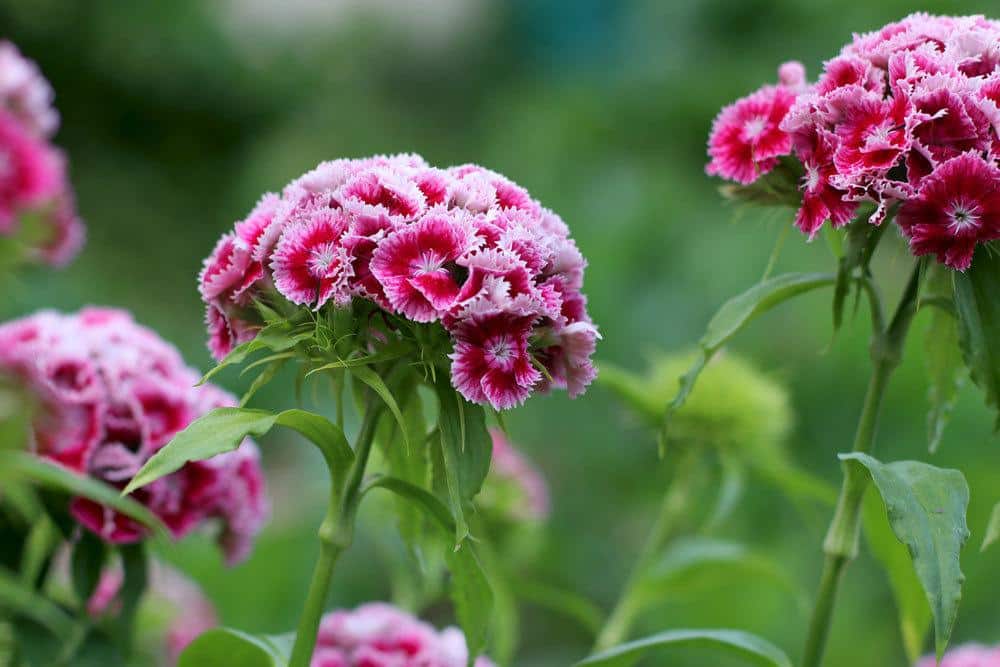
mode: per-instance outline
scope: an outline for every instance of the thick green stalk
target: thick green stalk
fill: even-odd
[[[288,667],[308,667],[315,646],[320,620],[325,608],[335,565],[341,553],[349,547],[353,538],[354,520],[360,497],[359,493],[374,440],[377,421],[382,411],[382,402],[370,391],[365,413],[355,447],[355,459],[350,470],[342,493],[331,492],[331,501],[326,515],[319,529],[320,551],[296,634]]]
[[[593,651],[598,652],[611,648],[625,641],[641,605],[640,597],[642,580],[675,532],[682,517],[688,508],[694,480],[693,468],[697,459],[697,451],[690,451],[685,453],[677,466],[668,491],[664,496],[655,522],[621,592],[620,596],[598,635]]]
[[[845,568],[857,556],[860,530],[860,517],[861,505],[868,482],[868,475],[854,467],[844,467],[844,478],[835,513],[823,545],[825,560],[819,589],[811,618],[804,651],[803,667],[819,667],[822,662],[838,590]],[[871,346],[873,369],[855,436],[853,452],[870,453],[874,447],[879,415],[891,375],[900,362],[906,335],[915,312],[919,286],[921,262],[915,266],[889,327],[883,325],[876,291],[870,290],[869,295],[872,300],[873,322],[873,336]]]

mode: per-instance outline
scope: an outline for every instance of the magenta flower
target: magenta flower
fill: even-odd
[[[438,170],[414,154],[324,162],[288,185],[280,196],[266,195],[248,217],[223,236],[207,260],[199,280],[212,354],[219,359],[257,334],[264,322],[253,306],[259,302],[287,314],[289,303],[314,308],[354,308],[365,321],[378,321],[394,332],[425,324],[421,340],[450,344],[452,384],[468,399],[501,409],[521,404],[531,392],[559,386],[578,396],[595,376],[591,358],[599,335],[588,314],[581,290],[586,263],[564,223],[508,178],[473,164]],[[385,338],[354,339],[361,352],[371,353]],[[434,343],[437,360],[447,362],[445,346]]]
[[[328,613],[322,620],[311,667],[465,667],[468,660],[468,650],[464,635],[457,628],[451,627],[438,631],[428,624],[397,608],[385,603],[367,603],[351,611],[339,610]],[[474,667],[495,667],[491,660],[485,657],[477,657]]]
[[[786,139],[804,173],[799,188],[802,198],[795,224],[812,239],[827,220],[836,228],[851,220],[862,201],[875,204],[870,223],[881,225],[896,203],[907,212],[907,222],[897,220],[916,254],[934,253],[948,266],[967,268],[976,244],[998,238],[1000,230],[986,221],[991,214],[992,198],[973,202],[1000,157],[1000,24],[982,17],[943,17],[917,13],[872,33],[856,36],[838,56],[826,62],[820,79],[812,85],[802,83],[798,64],[785,64],[780,71],[778,88],[768,86],[720,112],[710,138],[708,172],[747,185],[774,167],[776,155],[783,155]],[[762,135],[776,152],[761,150],[752,140]],[[944,207],[955,207],[961,220],[953,225]],[[959,166],[976,176],[958,177]],[[771,96],[782,103],[767,106]],[[964,155],[962,162],[945,167]]]
[[[790,136],[778,127],[796,98],[795,94],[787,86],[765,86],[754,93],[723,109],[714,121],[709,140],[709,153],[711,160],[706,169],[708,174],[715,175],[747,185],[772,170],[777,164],[777,157],[790,154],[792,146]]]
[[[953,649],[945,654],[939,663],[934,656],[929,656],[920,660],[917,667],[1000,667],[1000,647],[988,647],[977,644],[971,643]]]
[[[84,240],[84,228],[75,211],[75,199],[67,178],[65,157],[48,141],[58,126],[58,115],[51,105],[53,94],[51,88],[34,63],[24,58],[13,44],[0,40],[0,236],[14,236],[20,233],[25,221],[30,221],[33,227],[24,236],[32,239],[32,246],[26,248],[24,259],[53,266],[64,266],[77,254]]]
[[[429,213],[418,222],[401,228],[389,235],[373,254],[371,262],[371,273],[383,286],[390,306],[414,322],[430,322],[438,319],[454,305],[461,287],[457,273],[457,260],[474,248],[475,239],[471,227],[461,215],[457,216],[443,211]]]
[[[235,404],[234,398],[211,385],[195,387],[199,375],[185,365],[177,351],[150,331],[136,324],[124,311],[90,308],[70,316],[47,311],[0,326],[0,372],[14,376],[40,406],[34,421],[34,448],[37,455],[122,489],[143,464],[194,419],[213,408]],[[245,558],[267,515],[268,508],[257,448],[248,440],[236,451],[184,466],[181,470],[137,491],[133,496],[158,516],[178,539],[208,520],[218,520],[222,526],[219,539],[229,563]],[[82,497],[71,500],[69,511],[79,523],[111,543],[133,543],[146,537],[146,528],[113,510]]]
[[[899,225],[909,237],[911,250],[917,255],[935,254],[942,263],[959,270],[965,270],[970,266],[977,243],[1000,237],[1000,169],[972,152],[946,161],[923,181],[917,197],[906,201],[900,209],[898,216]]]

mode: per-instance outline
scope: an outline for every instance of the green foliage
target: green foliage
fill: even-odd
[[[629,667],[654,650],[673,646],[692,645],[714,649],[723,653],[733,654],[745,659],[749,663],[766,667],[792,667],[791,661],[778,647],[759,637],[739,630],[717,629],[696,630],[679,629],[664,632],[620,645],[611,649],[589,657],[577,663],[577,667]]]
[[[924,354],[929,383],[928,396],[930,407],[927,418],[929,449],[932,453],[938,449],[944,430],[953,410],[966,373],[960,349],[958,327],[955,317],[939,308],[932,308],[929,325],[926,332],[924,342]]]
[[[987,404],[993,406],[997,413],[996,428],[1000,428],[1000,297],[1000,254],[985,247],[980,247],[975,254],[972,265],[967,272],[954,272],[954,299],[959,321],[959,333],[962,353],[973,380],[984,392]]]
[[[54,637],[58,639],[67,637],[73,633],[73,620],[62,608],[21,581],[13,574],[0,568],[0,610],[6,615],[28,619],[43,627]]]
[[[277,424],[295,430],[316,445],[324,455],[338,489],[341,484],[354,455],[341,429],[324,417],[299,409],[287,410],[276,414],[261,410],[242,408],[216,408],[194,421],[147,461],[124,490],[125,495],[179,469],[187,462],[201,460],[236,449],[247,436],[262,436]]]
[[[868,492],[865,497],[862,517],[865,536],[868,546],[887,574],[894,596],[903,644],[909,662],[915,664],[923,653],[925,640],[932,618],[927,596],[912,564],[910,553],[894,534],[888,521],[885,506],[874,492]]]
[[[485,426],[485,413],[482,407],[468,402],[453,389],[448,378],[442,373],[436,378],[435,387],[439,403],[439,418],[440,445],[449,500],[455,520],[455,540],[458,547],[469,534],[468,524],[465,516],[465,507],[480,490],[489,470],[492,447],[492,440]]]
[[[663,438],[669,437],[669,430],[672,426],[672,417],[684,404],[693,390],[696,382],[709,361],[728,340],[758,315],[769,310],[779,304],[803,293],[833,284],[836,277],[828,274],[811,274],[789,273],[765,280],[743,293],[726,302],[709,322],[705,333],[699,341],[699,353],[688,371],[681,377],[679,390],[668,408],[664,422]]]
[[[463,541],[455,548],[447,551],[446,556],[447,565],[452,577],[450,590],[457,618],[465,634],[469,652],[469,666],[471,666],[486,644],[487,633],[494,610],[494,596],[488,579],[469,541]]]
[[[223,667],[231,665],[242,667],[286,667],[290,651],[289,637],[255,636],[228,628],[217,628],[202,634],[185,649],[179,658],[177,667]]]
[[[964,477],[958,470],[941,469],[921,462],[904,461],[885,464],[863,453],[840,454],[847,465],[860,466],[871,478],[883,501],[892,531],[908,550],[915,570],[930,603],[935,629],[935,642],[939,658],[944,652],[957,616],[963,577],[960,566],[960,551],[970,534],[966,524],[966,510],[969,500],[969,489]]]
[[[73,546],[71,555],[70,572],[73,587],[79,603],[85,605],[97,587],[104,566],[106,554],[104,543],[95,535],[89,531],[83,531],[80,537]]]
[[[870,278],[870,264],[874,251],[890,222],[888,219],[877,227],[868,223],[869,211],[865,210],[847,226],[843,253],[839,256],[833,303],[833,326],[835,332],[839,330],[843,321],[844,306],[852,284],[861,285],[858,281]]]

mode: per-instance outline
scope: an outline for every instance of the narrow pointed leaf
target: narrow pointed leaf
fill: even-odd
[[[960,550],[970,535],[965,521],[970,492],[964,477],[958,470],[941,469],[921,462],[904,461],[885,464],[862,452],[839,455],[846,465],[861,466],[870,476],[883,501],[893,533],[907,547],[915,570],[930,604],[935,628],[935,642],[939,658],[943,654],[956,619],[964,577],[960,568]]]
[[[72,633],[74,624],[72,619],[57,605],[20,581],[16,577],[5,570],[0,569],[0,612],[29,619],[40,625],[59,638],[65,637]]]
[[[736,655],[743,658],[750,664],[768,667],[792,667],[792,663],[784,652],[773,644],[757,636],[744,631],[723,629],[679,629],[664,632],[620,645],[609,650],[589,657],[577,663],[576,667],[629,667],[645,656],[658,649],[687,645],[700,646],[712,649],[718,652]]]
[[[0,453],[0,480],[9,474],[23,480],[27,480],[39,486],[67,495],[85,498],[113,509],[162,535],[168,532],[158,517],[147,508],[134,500],[121,495],[118,489],[93,478],[82,476],[66,468],[25,452],[7,451]]]
[[[372,489],[381,488],[403,497],[421,507],[446,533],[453,534],[455,530],[455,521],[447,506],[434,495],[428,491],[405,480],[388,476],[377,476],[366,484],[365,493]]]
[[[940,443],[945,426],[953,410],[965,372],[959,345],[958,325],[954,317],[935,307],[930,314],[930,322],[925,336],[924,355],[929,381],[928,397],[930,404],[927,420],[928,427],[929,449],[932,453],[936,451]]]
[[[204,384],[224,368],[242,363],[251,355],[262,350],[270,350],[274,352],[280,352],[290,349],[299,343],[310,338],[313,334],[311,330],[297,330],[288,323],[283,321],[263,327],[255,338],[239,345],[234,348],[213,368],[202,377],[198,384]]]
[[[465,635],[469,653],[468,666],[472,667],[475,659],[486,645],[487,634],[493,611],[493,593],[486,575],[469,541],[464,541],[455,549],[449,549],[446,554],[446,561],[451,577],[450,593],[455,608],[456,616]]]
[[[257,375],[247,390],[241,398],[239,407],[245,407],[258,391],[272,381],[277,374],[289,359],[281,358],[270,362],[261,373]]]
[[[986,533],[981,548],[984,551],[1000,539],[1000,502],[993,509],[988,523]]]
[[[263,435],[276,425],[293,429],[315,444],[323,453],[335,482],[341,483],[354,455],[341,429],[324,417],[299,409],[287,410],[276,414],[261,410],[228,407],[214,409],[196,420],[176,435],[169,443],[150,458],[134,477],[123,492],[127,494],[179,469],[188,462],[202,460],[236,449],[246,437]]]
[[[79,602],[85,605],[97,587],[103,568],[106,552],[104,542],[90,531],[83,531],[80,537],[72,547],[70,570],[73,587]]]
[[[455,391],[444,373],[438,375],[435,387],[439,402],[439,420],[440,442],[451,509],[456,521],[456,544],[460,543],[469,533],[464,506],[478,493],[489,470],[493,442],[485,426],[485,414],[481,406],[470,404]]]
[[[986,402],[1000,413],[1000,254],[981,247],[975,254],[972,265],[967,271],[954,273],[954,298],[959,324],[959,335],[963,357],[973,380],[984,392]],[[1000,429],[1000,416],[995,426]]]
[[[667,423],[674,412],[683,405],[694,386],[700,373],[712,356],[734,335],[754,318],[779,304],[805,292],[834,284],[836,277],[830,274],[815,274],[790,273],[774,277],[764,281],[725,303],[710,321],[706,331],[699,342],[700,353],[689,371],[682,377],[679,391],[668,408],[666,419]]]
[[[382,379],[374,370],[362,365],[350,368],[352,375],[369,387],[383,400],[396,420],[407,448],[411,447],[411,439],[407,431],[407,423],[403,416],[395,397]]]

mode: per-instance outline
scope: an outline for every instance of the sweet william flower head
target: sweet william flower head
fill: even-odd
[[[0,237],[14,237],[17,260],[45,264],[57,267],[65,265],[76,255],[83,243],[84,228],[75,211],[75,199],[67,177],[66,158],[49,142],[58,125],[58,115],[52,106],[53,91],[34,63],[24,58],[12,43],[0,40]]]
[[[454,387],[468,400],[503,410],[521,404],[532,392],[564,387],[574,396],[582,393],[595,375],[591,359],[599,332],[588,316],[582,291],[585,261],[560,218],[540,205],[525,189],[501,175],[473,164],[439,170],[413,154],[325,162],[286,186],[280,195],[268,195],[216,245],[199,278],[212,354],[220,359],[277,318],[314,340],[297,348],[301,358],[314,365],[374,353],[386,347],[409,349],[411,363],[437,367],[450,374]]]
[[[195,386],[199,375],[186,366],[176,350],[149,330],[135,323],[127,312],[112,309],[88,308],[70,316],[46,310],[0,326],[0,373],[14,377],[39,407],[33,423],[34,453],[77,472],[122,489],[145,462],[194,419],[213,408],[236,404],[233,397],[211,385]],[[194,462],[136,492],[133,497],[156,514],[176,537],[182,537],[209,519],[221,522],[220,541],[229,563],[244,559],[269,510],[256,446],[247,440],[236,450],[201,462]],[[81,497],[70,502],[69,512],[82,525],[111,543],[133,543],[147,536],[144,527],[111,509]]]
[[[440,631],[404,611],[385,603],[367,603],[353,610],[338,610],[329,613],[322,619],[311,667],[465,667],[468,663],[468,651],[465,638],[458,628],[450,627]],[[494,662],[481,656],[474,661],[475,667],[494,667]]]
[[[1000,155],[1000,23],[980,16],[950,17],[915,14],[870,33],[858,35],[838,55],[826,62],[816,84],[807,84],[798,65],[786,63],[779,71],[779,85],[766,87],[721,111],[709,140],[709,173],[745,185],[768,175],[777,165],[776,157],[791,154],[791,165],[799,171],[797,183],[788,177],[794,170],[783,170],[769,185],[771,191],[797,187],[799,208],[795,224],[812,239],[828,220],[835,228],[847,224],[864,201],[874,207],[869,222],[880,226],[898,206],[898,222],[915,255],[931,254],[958,271],[969,267],[976,245],[1000,238],[1000,230],[991,221],[992,189]]]

